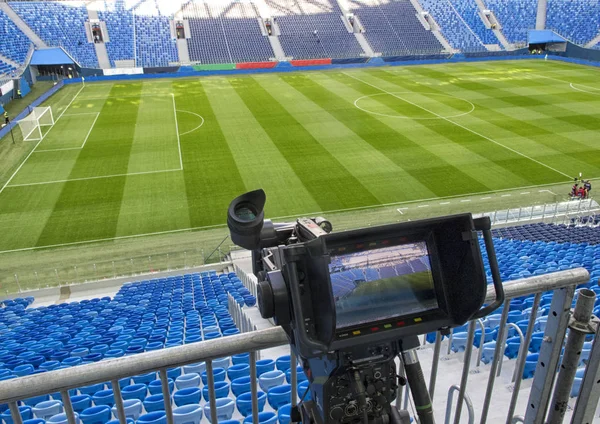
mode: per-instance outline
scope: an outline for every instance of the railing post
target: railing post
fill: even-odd
[[[210,410],[211,418],[211,423],[218,423],[217,413],[216,398],[214,384],[213,365],[211,359],[205,361],[208,387],[209,399]]]
[[[447,400],[445,419],[445,424],[449,424],[451,416],[452,405],[453,399],[454,391],[460,391],[460,387],[458,385],[454,385],[449,388]],[[474,424],[474,410],[472,402],[469,396],[465,394],[464,398],[467,405],[468,415],[469,416],[468,421],[469,424]]]
[[[290,355],[291,369],[290,373],[291,395],[291,402],[292,406],[296,406],[297,402],[297,360],[294,351],[290,348]]]
[[[63,390],[59,393],[61,393],[62,400],[65,414],[66,414],[68,421],[69,424],[76,424],[77,422],[75,418],[75,414],[73,409],[72,404],[68,390]]]
[[[167,369],[163,368],[159,370],[159,374],[161,381],[162,391],[165,409],[167,424],[173,424],[173,417],[170,392],[168,381]],[[208,368],[208,360],[207,362],[207,370]],[[210,375],[212,376],[212,371]],[[217,422],[216,420],[212,422]]]
[[[253,424],[259,424],[258,398],[257,382],[256,357],[256,351],[249,352],[250,372],[250,382],[252,405],[252,420]]]
[[[476,323],[475,321],[470,321],[469,325],[467,341],[467,345],[465,351],[463,362],[463,369],[459,391],[459,395],[454,424],[460,424],[460,418],[466,390],[469,372],[471,357],[473,346]]]
[[[597,383],[600,379],[600,324],[596,330],[594,340],[582,382],[573,413],[571,423],[573,424],[588,423],[593,421],[596,408],[600,399],[600,388]]]
[[[430,378],[429,387],[429,395],[432,401],[434,397],[436,380],[441,347],[442,335],[440,331],[436,331],[436,337],[432,362]]]
[[[112,385],[115,404],[117,411],[117,417],[120,424],[127,424],[127,421],[124,408],[123,400],[119,383],[118,379],[111,380],[111,385]],[[167,386],[168,389],[168,383]]]
[[[507,297],[504,304],[499,325],[499,332],[496,337],[497,341],[493,359],[491,364],[487,387],[482,410],[481,421],[482,424],[486,422],[493,390],[495,383],[496,374],[497,370],[502,363],[504,355],[504,349],[505,325],[508,316],[510,301]]]
[[[563,358],[557,380],[547,422],[550,424],[558,424],[562,423],[568,404],[571,389],[577,369],[581,352],[585,338],[588,333],[593,333],[592,329],[592,313],[596,297],[595,291],[583,288],[579,290],[572,318],[569,324],[569,332],[566,344]]]
[[[23,424],[22,418],[19,409],[17,405],[17,402],[9,402],[9,407],[13,421],[14,424]]]
[[[550,311],[544,336],[544,342],[541,347],[528,402],[525,417],[525,424],[542,424],[544,421],[556,372],[565,335],[570,316],[570,309],[574,294],[575,286],[554,290]]]

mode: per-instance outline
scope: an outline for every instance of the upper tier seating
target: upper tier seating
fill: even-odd
[[[502,27],[502,32],[510,43],[521,45],[526,45],[528,30],[535,29],[535,25],[537,12],[537,0],[486,0],[486,4],[489,9],[494,12]]]
[[[117,0],[115,1],[105,1],[103,10],[98,10],[98,16],[100,20],[105,22],[107,28],[109,41],[105,43],[111,66],[115,67],[115,60],[134,60],[134,33],[133,14],[131,9],[127,7],[124,0]]]
[[[600,2],[597,0],[578,0],[574,1],[554,0],[549,0],[548,3],[546,27],[552,29],[572,42],[579,44],[585,44],[595,37],[598,33],[600,26]]]
[[[481,39],[477,36],[462,18],[453,5],[449,0],[421,0],[420,2],[423,8],[430,13],[441,28],[443,34],[453,48],[458,49],[464,52],[477,52],[486,51]]]
[[[338,58],[359,57],[365,53],[353,34],[349,32],[342,20],[342,13],[335,0],[298,1],[294,0],[266,0],[267,5],[271,8],[273,17],[275,18],[281,32],[279,39],[286,55],[298,59],[325,58],[323,57]]]
[[[275,56],[273,52],[267,37],[262,35],[258,20],[258,14],[253,4],[227,1],[209,4],[198,1],[188,3],[184,7],[183,14],[184,18],[188,19],[192,38],[187,41],[191,61],[208,64],[258,61],[266,61]]]
[[[85,2],[75,1],[64,2],[46,1],[26,1],[22,2],[10,2],[9,4],[38,36],[47,44],[54,47],[63,47],[82,67],[99,67],[94,47],[87,39],[84,23],[88,18]]]
[[[592,245],[600,244],[600,228],[596,228],[584,226],[569,226],[562,224],[558,225],[537,223],[514,227],[501,228],[493,230],[493,236],[511,239],[522,240],[551,242],[566,243],[586,243]],[[600,217],[590,219],[600,220]]]
[[[416,16],[416,11],[409,0],[392,1],[386,0],[352,0],[349,4],[351,11],[358,16],[365,30],[364,35],[375,52],[381,53],[385,56],[436,54],[442,51],[443,47],[431,32],[425,29]]]
[[[135,35],[137,66],[146,67],[155,67],[168,66],[170,62],[179,62],[178,57],[176,41],[172,36],[170,24],[170,17],[164,12],[159,9],[157,2],[148,0],[137,6],[134,12],[135,22]]]
[[[456,10],[469,27],[474,31],[484,44],[499,44],[498,40],[491,29],[487,29],[479,15],[479,11],[477,4],[474,0],[453,0],[452,4]]]
[[[4,12],[0,10],[0,35],[1,33],[0,53],[10,59],[20,64],[25,63],[31,42],[27,37],[12,21]],[[0,70],[0,74],[5,73]]]

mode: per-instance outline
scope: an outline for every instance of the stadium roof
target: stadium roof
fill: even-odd
[[[528,43],[531,44],[556,43],[566,42],[566,40],[552,31],[550,30],[530,30],[528,33]]]
[[[60,48],[51,48],[49,49],[36,50],[33,54],[30,64],[33,65],[55,65],[74,64],[73,60]]]

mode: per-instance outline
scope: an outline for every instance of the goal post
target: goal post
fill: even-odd
[[[28,116],[18,121],[19,126],[22,132],[23,140],[28,141],[34,141],[41,140],[43,136],[42,127],[55,125],[51,107],[36,107]]]

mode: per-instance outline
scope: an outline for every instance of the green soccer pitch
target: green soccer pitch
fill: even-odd
[[[364,210],[381,205],[401,205],[424,199],[437,200],[496,193],[520,187],[533,198],[542,187],[560,184],[560,200],[566,198],[573,176],[600,177],[600,71],[595,68],[548,61],[498,61],[421,66],[392,67],[183,79],[168,79],[67,85],[45,104],[52,106],[55,125],[46,129],[42,141],[27,142],[28,151],[6,170],[0,181],[0,253],[202,228],[224,225],[229,200],[245,191],[262,187],[268,194],[267,217],[287,217],[322,212]]]

